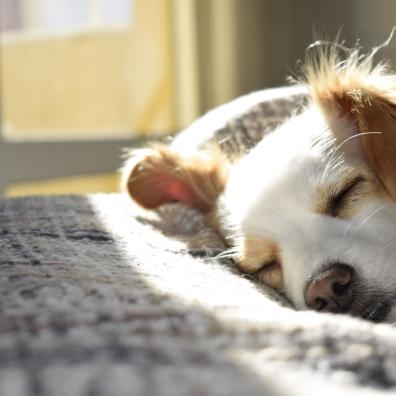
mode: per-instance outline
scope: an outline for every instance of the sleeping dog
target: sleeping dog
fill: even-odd
[[[373,53],[363,56],[358,49],[345,50],[334,44],[318,47],[303,66],[303,76],[297,83],[309,92],[309,100],[302,110],[268,133],[245,156],[229,158],[213,143],[193,152],[184,150],[182,145],[155,145],[146,149],[133,151],[124,169],[123,183],[132,198],[143,207],[154,208],[165,203],[177,201],[198,209],[206,214],[209,222],[218,230],[230,248],[228,252],[243,272],[282,292],[297,309],[311,309],[325,312],[344,313],[374,321],[396,321],[396,77],[385,63],[374,64]]]

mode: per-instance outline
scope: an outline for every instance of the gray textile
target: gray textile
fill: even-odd
[[[387,391],[396,393],[396,329],[389,325],[378,325],[347,317],[294,311],[278,303],[265,288],[240,275],[229,262],[199,255],[217,252],[223,245],[197,212],[174,205],[165,206],[158,212],[148,213],[134,207],[124,195],[106,195],[45,197],[4,200],[0,207],[0,396],[145,395],[308,395],[326,392],[330,395],[375,395]],[[199,239],[212,248],[203,251],[196,245]]]
[[[345,316],[294,311],[270,290],[241,275],[229,261],[214,257],[225,248],[221,240],[197,211],[176,204],[165,205],[157,211],[148,212],[134,206],[127,197],[120,194],[99,194],[87,196],[32,197],[5,200],[0,203],[0,396],[125,396],[310,395],[373,395],[396,394],[396,328],[392,325],[374,324]],[[298,109],[299,99],[275,101],[279,91],[268,92],[210,114],[193,125],[174,143],[183,145],[183,138],[196,148],[211,139],[247,149],[269,128]],[[274,106],[263,103],[269,98],[275,99]],[[261,126],[254,123],[253,108],[256,113]],[[206,136],[193,139],[198,129]],[[264,119],[271,107],[273,118]],[[232,155],[236,150],[224,149]]]
[[[232,159],[237,159],[243,155],[267,134],[273,131],[276,127],[295,114],[300,112],[309,99],[308,90],[303,86],[291,86],[264,90],[251,93],[216,108],[197,120],[188,128],[178,135],[172,144],[183,152],[203,147],[207,144],[215,144]]]

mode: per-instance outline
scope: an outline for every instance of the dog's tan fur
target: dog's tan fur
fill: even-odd
[[[168,202],[178,201],[209,214],[214,210],[216,201],[219,195],[224,189],[227,179],[229,163],[225,156],[217,149],[213,147],[210,151],[202,151],[186,156],[165,145],[157,144],[148,149],[134,150],[124,170],[123,177],[123,183],[132,198],[143,207],[151,209]]]
[[[334,121],[333,112],[337,112],[355,125],[363,157],[379,178],[390,195],[396,200],[396,157],[394,153],[396,149],[396,77],[388,72],[388,66],[382,63],[373,66],[373,55],[363,57],[357,49],[351,50],[346,59],[341,61],[337,45],[328,47],[319,47],[314,56],[308,58],[303,69],[304,77],[300,80],[309,86],[313,100],[322,110],[331,126]],[[154,208],[166,202],[179,201],[206,212],[213,211],[216,200],[226,185],[230,163],[218,148],[212,148],[186,156],[166,145],[155,145],[148,149],[134,150],[123,172],[123,184],[133,199],[146,208]],[[336,136],[342,143],[348,136]]]
[[[346,173],[344,177],[333,184],[322,185],[318,186],[312,198],[313,210],[318,213],[345,219],[352,218],[355,214],[363,200],[369,200],[373,198],[373,195],[382,194],[383,190],[377,181],[373,177],[370,172],[368,172],[364,169],[352,169],[350,172]],[[348,194],[348,200],[342,200],[339,204],[336,209],[332,207],[332,200],[354,182],[357,178],[363,180],[353,187],[352,192]]]
[[[278,247],[274,242],[252,235],[246,235],[240,239],[239,246],[236,247],[237,256],[233,256],[239,264],[240,269],[244,272],[250,274],[255,278],[261,282],[269,285],[274,288],[282,288],[283,284],[281,267],[280,254]]]
[[[358,49],[349,50],[346,59],[340,59],[339,51],[336,46],[322,47],[312,57],[308,58],[303,69],[304,73],[304,79],[310,88],[313,100],[321,107],[331,126],[334,118],[334,112],[338,112],[344,117],[348,119],[355,125],[357,133],[361,134],[359,139],[363,156],[367,163],[377,175],[392,198],[396,200],[396,158],[394,154],[396,149],[396,75],[390,72],[387,63],[374,64],[373,59],[375,51],[367,56],[362,56]],[[341,143],[349,136],[336,136]]]
[[[311,94],[311,101],[306,110],[303,126],[297,123],[297,129],[310,128],[311,118],[316,126],[318,113],[325,124],[333,153],[341,152],[343,173],[335,172],[336,180],[322,177],[311,195],[310,209],[304,212],[309,220],[325,217],[335,219],[334,229],[340,229],[343,221],[353,221],[370,202],[383,202],[357,227],[357,231],[373,215],[382,209],[386,201],[396,200],[396,75],[391,73],[385,63],[374,64],[373,59],[375,52],[363,57],[357,48],[340,55],[346,50],[337,44],[321,47],[307,60],[303,69],[304,77],[299,81],[306,84]],[[123,183],[133,200],[147,208],[153,208],[168,202],[178,201],[203,211],[211,222],[231,245],[230,254],[237,262],[242,271],[275,288],[283,288],[288,282],[290,292],[299,307],[304,307],[301,295],[303,279],[299,279],[292,262],[286,270],[283,261],[284,251],[279,248],[277,242],[260,235],[248,235],[247,227],[260,228],[261,212],[238,210],[245,205],[249,208],[260,206],[250,196],[241,194],[240,186],[244,186],[243,174],[254,173],[256,164],[261,164],[260,156],[249,156],[250,160],[241,167],[238,163],[230,163],[220,150],[211,148],[186,155],[174,150],[171,146],[160,145],[144,150],[135,150],[124,169]],[[352,182],[355,178],[360,178],[353,191],[349,191],[347,202],[341,202],[335,210],[331,206],[335,196]],[[282,195],[274,195],[263,209],[265,213],[283,199]],[[277,151],[281,151],[281,139],[292,136],[282,132],[277,141]],[[286,124],[291,126],[287,133],[296,133],[294,124]],[[285,183],[277,192],[288,191]],[[345,243],[345,238],[338,238],[337,243]],[[271,156],[268,147],[263,151]],[[276,228],[283,223],[274,222]],[[234,166],[239,167],[237,172],[233,172]],[[300,183],[303,191],[306,184]],[[241,195],[246,200],[240,203]],[[258,197],[263,192],[258,190]],[[380,252],[387,250],[387,245]],[[388,282],[385,276],[383,283]]]

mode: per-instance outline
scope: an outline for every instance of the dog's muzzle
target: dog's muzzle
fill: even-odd
[[[304,297],[307,307],[319,311],[330,312],[335,313],[348,312],[352,306],[354,282],[353,281],[353,269],[348,265],[340,263],[335,263],[328,266],[323,270],[311,277],[306,286]]]
[[[306,285],[304,295],[305,302],[308,308],[318,311],[336,313],[346,313],[376,322],[384,321],[388,316],[391,309],[391,302],[390,294],[379,290],[379,288],[369,288],[366,286],[369,282],[361,280],[357,275],[352,267],[343,263],[331,263],[333,264],[327,265],[310,277]]]

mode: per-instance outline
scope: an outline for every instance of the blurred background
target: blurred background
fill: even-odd
[[[251,91],[285,84],[285,78],[296,70],[297,60],[303,58],[305,48],[312,42],[314,29],[333,39],[340,29],[347,45],[353,45],[358,41],[366,50],[385,41],[396,22],[396,1],[391,0],[70,0],[0,0],[0,195],[11,196],[35,194],[81,193],[101,191],[118,191],[117,169],[120,165],[121,148],[140,145],[145,139],[177,132],[209,109]],[[381,54],[396,63],[395,40]]]

